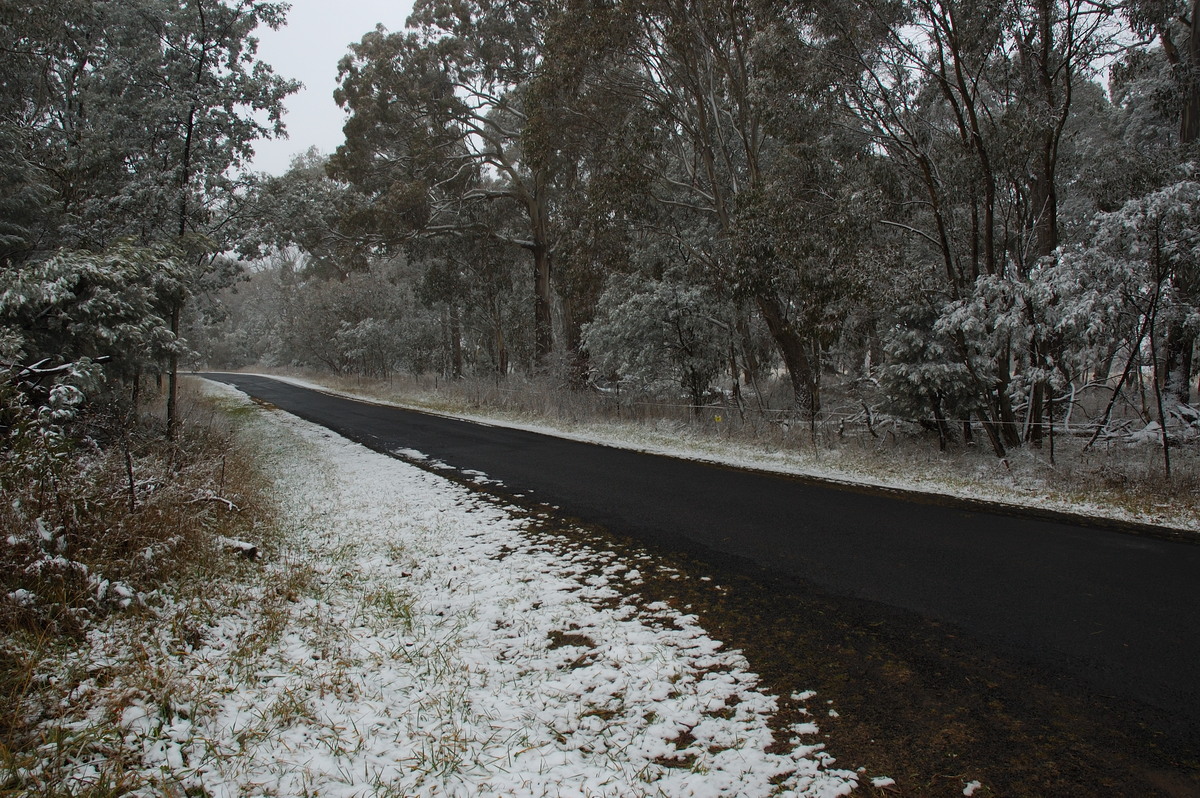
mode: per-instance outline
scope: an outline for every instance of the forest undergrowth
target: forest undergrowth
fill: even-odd
[[[682,400],[673,402],[572,388],[552,377],[465,378],[453,380],[432,376],[395,375],[387,379],[333,375],[326,372],[267,369],[267,373],[298,378],[361,397],[450,414],[489,418],[515,424],[538,426],[600,442],[651,449],[838,480],[1026,506],[1189,530],[1200,530],[1200,427],[1180,419],[1169,427],[1171,474],[1166,477],[1159,429],[1131,406],[1119,408],[1105,433],[1093,440],[1094,420],[1102,415],[1107,391],[1079,397],[1070,415],[1037,447],[1029,445],[1010,449],[998,458],[977,426],[971,440],[964,440],[961,423],[943,450],[934,426],[873,411],[857,385],[829,386],[821,419],[810,426],[788,411],[787,386],[765,387],[761,395],[745,392],[740,403],[720,394],[700,410]]]
[[[240,543],[247,536],[260,541],[270,527],[263,480],[244,451],[234,445],[232,432],[236,417],[185,397],[179,408],[182,423],[174,440],[168,439],[161,407],[142,406],[134,419],[116,403],[94,403],[62,424],[46,424],[34,414],[23,414],[17,397],[6,397],[5,431],[14,446],[0,460],[0,535],[0,751],[0,795],[57,795],[70,776],[90,786],[83,796],[124,795],[131,786],[121,760],[122,711],[139,691],[158,691],[186,701],[188,685],[163,683],[151,669],[152,626],[168,622],[180,648],[194,643],[214,589],[250,563]],[[95,661],[88,653],[93,636],[110,634],[121,629],[135,655],[113,662]],[[163,615],[162,607],[185,607],[188,612]],[[105,763],[79,780],[91,761]]]

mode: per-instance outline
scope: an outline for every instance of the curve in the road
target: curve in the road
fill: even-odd
[[[479,471],[502,483],[509,494],[526,494],[571,516],[653,544],[688,549],[712,560],[745,563],[804,580],[832,593],[868,599],[956,625],[980,639],[1018,655],[1080,676],[1100,691],[1150,704],[1196,730],[1200,723],[1200,545],[1040,519],[1016,517],[827,486],[782,475],[681,460],[449,418],[344,398],[259,376],[214,374],[208,376],[385,453],[413,449],[462,471]]]

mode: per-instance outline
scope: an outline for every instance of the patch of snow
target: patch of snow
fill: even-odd
[[[972,781],[967,783],[963,791],[963,795],[968,797],[973,796],[976,791],[982,787],[981,781]]]
[[[492,479],[487,473],[477,470],[465,469],[460,471],[461,474],[476,484],[485,485],[492,485],[503,486],[502,480]]]
[[[423,461],[428,459],[428,455],[415,449],[407,448],[398,448],[391,451],[392,455],[411,461]]]
[[[13,602],[22,607],[29,607],[33,606],[37,603],[37,599],[36,595],[27,589],[21,588],[9,593],[8,596]]]
[[[1133,443],[1147,445],[1161,445],[1162,438],[1161,425],[1156,421],[1151,421],[1145,427],[1129,436],[1129,440]]]
[[[878,789],[894,786],[896,783],[894,779],[889,777],[875,777],[871,779],[872,786]]]

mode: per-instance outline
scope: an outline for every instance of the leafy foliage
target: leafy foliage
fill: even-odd
[[[729,326],[722,321],[723,310],[713,297],[699,287],[688,284],[675,275],[643,282],[634,276],[612,278],[600,301],[594,321],[584,327],[583,342],[590,354],[593,367],[602,375],[613,375],[618,383],[637,392],[668,395],[681,388],[699,413],[706,393],[722,364],[722,328]]]
[[[53,365],[82,359],[115,361],[118,373],[130,374],[160,362],[166,355],[183,351],[168,322],[169,308],[184,294],[184,274],[175,255],[121,244],[106,253],[62,252],[39,263],[5,269],[4,290],[0,295],[0,324],[11,332],[4,358],[9,363],[55,361]]]

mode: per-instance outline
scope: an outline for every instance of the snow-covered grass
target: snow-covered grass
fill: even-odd
[[[10,765],[9,779],[34,794],[167,794],[320,796],[690,796],[845,795],[858,786],[858,773],[835,768],[810,722],[779,730],[772,721],[781,700],[804,701],[812,694],[781,699],[767,693],[740,653],[726,649],[678,607],[637,599],[636,588],[651,560],[631,562],[529,530],[530,518],[413,466],[375,453],[285,414],[263,411],[243,416],[280,503],[278,535],[264,539],[262,560],[234,568],[195,595],[163,593],[147,601],[146,615],[115,615],[38,678],[74,685],[58,716],[42,725],[43,755],[36,764]],[[248,405],[232,390],[212,387],[228,407]]]
[[[380,381],[272,374],[280,380],[350,396],[574,439],[668,455],[795,474],[831,481],[963,498],[1200,532],[1200,452],[1194,442],[1174,452],[1176,478],[1169,484],[1162,477],[1161,450],[1151,443],[1136,440],[1104,444],[1084,452],[1081,438],[1060,435],[1054,464],[1048,449],[1018,448],[999,460],[984,445],[939,453],[935,442],[877,429],[879,440],[862,430],[813,445],[807,431],[787,430],[776,424],[734,422],[727,412],[715,411],[698,421],[688,413],[666,418],[622,419],[597,415],[594,404],[572,399],[569,391],[546,391],[536,385],[501,390],[492,384],[441,384],[436,387],[408,380]]]

